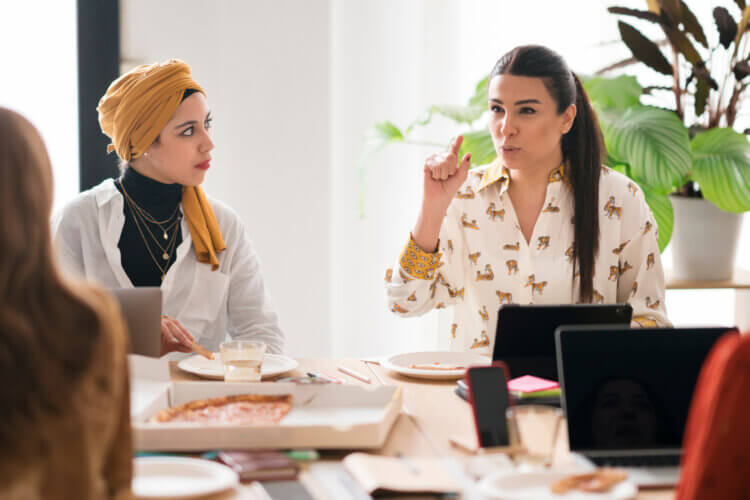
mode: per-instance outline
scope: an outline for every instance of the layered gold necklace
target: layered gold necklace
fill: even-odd
[[[123,182],[120,182],[127,205],[133,217],[137,229],[150,256],[160,272],[161,280],[163,281],[171,259],[176,247],[178,229],[182,214],[179,212],[179,203],[170,217],[162,221],[157,220],[143,208],[138,205],[128,194]],[[161,256],[162,262],[160,262],[154,254],[145,235],[148,234],[151,239],[162,252]],[[148,223],[152,223],[159,227],[162,233],[162,239],[167,243],[162,247],[162,242],[154,235]],[[171,237],[168,231],[172,231]]]

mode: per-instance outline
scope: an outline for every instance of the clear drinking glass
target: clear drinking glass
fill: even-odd
[[[562,421],[562,411],[558,408],[542,405],[516,405],[508,408],[506,415],[511,433],[511,440],[525,447],[526,451],[524,458],[529,461],[538,463],[548,466],[553,463],[558,438]]]
[[[265,352],[267,347],[265,343],[260,341],[242,340],[236,340],[221,343],[220,348],[221,354],[221,358],[224,368],[224,380],[228,382],[256,382],[261,380],[261,370]]]

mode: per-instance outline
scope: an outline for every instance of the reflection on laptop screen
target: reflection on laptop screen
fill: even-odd
[[[606,327],[575,327],[560,329],[557,345],[571,450],[679,449],[695,384],[703,362],[717,339],[730,329],[724,328],[698,328],[631,330]]]

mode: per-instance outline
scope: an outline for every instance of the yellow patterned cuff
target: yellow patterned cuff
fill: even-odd
[[[442,252],[429,253],[422,250],[416,243],[410,234],[409,241],[402,252],[399,260],[401,266],[406,273],[415,278],[429,280],[433,279],[435,270],[442,265],[441,260],[442,256]]]

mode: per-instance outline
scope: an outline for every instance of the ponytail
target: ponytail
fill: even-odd
[[[574,199],[574,254],[573,277],[577,267],[580,274],[580,301],[591,302],[593,297],[593,280],[594,264],[599,248],[599,211],[598,207],[601,167],[605,149],[598,121],[587,95],[577,75],[571,72],[575,85],[576,94],[575,102],[577,111],[572,127],[562,140],[563,156],[568,165],[568,176]]]

